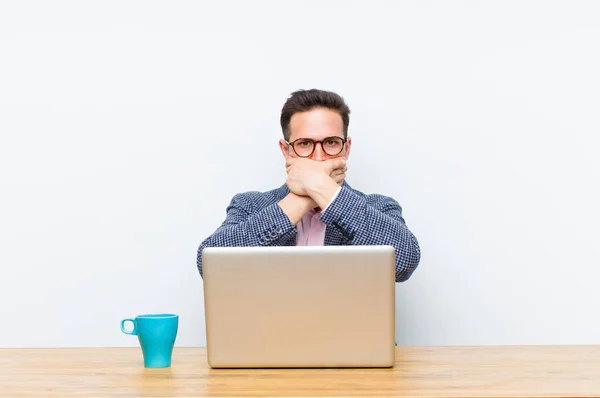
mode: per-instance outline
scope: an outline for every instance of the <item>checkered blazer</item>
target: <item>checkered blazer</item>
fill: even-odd
[[[420,262],[420,248],[416,238],[407,227],[403,218],[401,206],[392,198],[377,194],[367,195],[350,187],[345,181],[339,194],[319,217],[326,225],[324,245],[390,245],[396,248],[396,282],[407,281]],[[202,277],[202,250],[206,247],[259,246],[295,246],[297,230],[277,203],[290,192],[285,184],[279,188],[265,192],[254,191],[235,194],[226,210],[226,219],[216,231],[202,242],[197,251],[197,267]]]

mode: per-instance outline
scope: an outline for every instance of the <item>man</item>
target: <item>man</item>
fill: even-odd
[[[267,192],[248,192],[235,194],[226,210],[226,219],[216,231],[201,243],[197,253],[197,267],[202,277],[202,251],[204,247],[225,246],[357,245],[393,245],[396,250],[396,282],[407,281],[420,262],[420,250],[417,239],[406,226],[400,205],[392,198],[377,194],[366,195],[352,188],[345,180],[345,175],[352,142],[348,135],[349,116],[350,111],[343,98],[332,92],[312,89],[295,91],[287,100],[282,109],[280,120],[284,138],[278,142],[286,162],[287,180],[281,187]]]

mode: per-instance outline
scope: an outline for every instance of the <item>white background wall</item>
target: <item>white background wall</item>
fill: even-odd
[[[397,335],[399,344],[421,345],[472,344],[598,344],[600,340],[597,281],[600,276],[599,215],[600,1],[420,1],[384,2],[106,1],[5,1],[0,3],[0,346],[136,346],[136,338],[120,333],[119,319],[147,312],[177,312],[180,316],[179,346],[205,345],[202,282],[195,265],[197,245],[222,222],[230,197],[238,191],[271,189],[284,183],[285,173],[277,144],[279,111],[289,93],[299,88],[324,88],[342,93],[352,109],[350,132],[354,147],[349,163],[348,182],[365,193],[377,192],[395,197],[403,207],[407,224],[419,239],[424,257],[410,281],[398,285]]]

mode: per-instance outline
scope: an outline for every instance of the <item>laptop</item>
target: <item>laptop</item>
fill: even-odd
[[[207,352],[208,365],[214,368],[308,368],[392,367],[395,359],[395,249],[391,246],[284,246],[280,247],[233,247],[205,248],[202,253]]]

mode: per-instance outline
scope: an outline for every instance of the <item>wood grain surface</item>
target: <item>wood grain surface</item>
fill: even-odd
[[[390,369],[242,369],[218,370],[207,367],[205,348],[175,348],[171,368],[147,369],[143,367],[140,348],[90,348],[0,349],[0,397],[171,397],[276,396],[402,396],[421,397],[553,397],[600,396],[600,346],[466,346],[462,347],[396,347],[396,365]]]

